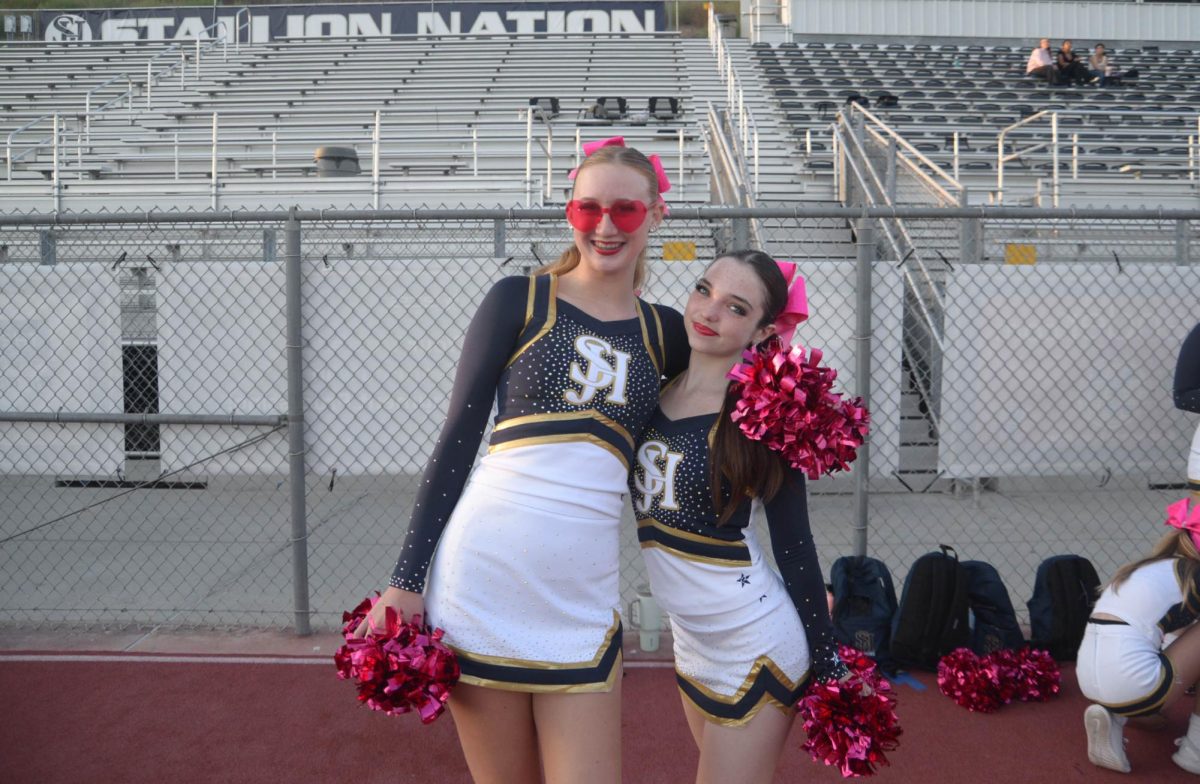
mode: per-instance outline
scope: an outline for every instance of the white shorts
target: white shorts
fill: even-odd
[[[1122,624],[1099,624],[1088,622],[1077,657],[1076,673],[1081,691],[1089,700],[1102,705],[1114,713],[1129,717],[1149,715],[1162,708],[1174,677],[1173,669],[1169,661],[1145,635],[1130,626]]]

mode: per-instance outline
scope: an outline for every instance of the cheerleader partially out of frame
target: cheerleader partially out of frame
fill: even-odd
[[[804,474],[788,466],[781,455],[746,437],[730,417],[736,386],[726,377],[747,348],[774,339],[807,315],[802,278],[790,290],[782,267],[763,252],[748,250],[722,254],[701,274],[687,302],[683,318],[691,351],[688,368],[665,386],[656,412],[638,442],[638,461],[630,480],[639,538],[655,598],[671,619],[677,680],[687,721],[700,753],[697,782],[770,782],[794,717],[794,707],[812,673],[822,679],[845,677],[847,669],[838,657],[827,610],[826,591],[809,524]],[[769,566],[751,524],[752,501],[763,505],[778,571]]]
[[[1078,653],[1076,671],[1082,694],[1095,703],[1085,710],[1084,719],[1090,761],[1097,766],[1129,773],[1123,729],[1129,718],[1152,716],[1200,680],[1200,583],[1200,504],[1183,499],[1169,506],[1167,524],[1175,529],[1162,538],[1147,557],[1121,567],[1096,602]],[[1181,768],[1200,775],[1200,701],[1193,708],[1186,734],[1176,741],[1178,748],[1171,759]]]
[[[679,313],[639,300],[649,231],[663,219],[663,194],[670,186],[659,162],[613,139],[585,146],[586,157],[577,172],[567,214],[575,242],[556,264],[532,276],[503,278],[491,288],[467,330],[445,423],[415,500],[410,526],[388,588],[372,613],[377,624],[389,605],[408,616],[427,610],[427,621],[445,630],[445,642],[457,653],[462,675],[448,702],[472,778],[481,784],[606,784],[620,781],[620,685],[622,638],[618,576],[619,530],[635,440],[654,410],[664,374],[677,373],[688,356]],[[486,457],[471,471],[494,402],[498,409]],[[394,765],[408,750],[378,764]]]
[[[1182,346],[1178,358],[1174,377],[1173,392],[1175,405],[1178,409],[1194,413],[1200,413],[1200,323],[1191,329]],[[1188,488],[1193,499],[1200,500],[1200,423],[1198,423],[1192,440],[1187,467],[1187,478]]]

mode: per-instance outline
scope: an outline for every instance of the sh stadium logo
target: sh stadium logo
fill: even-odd
[[[46,29],[45,40],[51,42],[69,42],[88,41],[92,40],[92,31],[85,18],[75,15],[63,14],[53,18]]]

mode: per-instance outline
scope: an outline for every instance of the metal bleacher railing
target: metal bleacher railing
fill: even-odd
[[[78,165],[82,168],[82,157],[86,145],[90,145],[93,120],[112,107],[125,105],[127,124],[134,125],[134,101],[139,86],[134,80],[139,76],[132,69],[112,76],[87,90],[84,94],[81,107],[76,112],[56,111],[43,114],[10,131],[5,138],[5,155],[7,180],[13,180],[14,165],[47,148],[52,148],[52,163],[51,178],[57,180],[61,173],[59,167],[65,140],[74,132]],[[154,42],[146,42],[147,50],[155,52],[145,60],[146,74],[140,86],[148,110],[152,105],[153,85],[178,71],[182,88],[185,84],[190,43],[172,42],[161,47],[154,46]],[[205,54],[220,46],[223,59],[228,59],[228,39],[225,22],[217,22],[198,34],[194,43],[194,78],[199,79],[202,60]],[[14,153],[14,144],[19,136],[46,122],[50,120],[51,134],[26,144],[24,151]],[[113,84],[125,84],[126,90],[98,104],[106,88]],[[166,65],[156,70],[158,60],[168,61]],[[249,23],[249,9],[242,9],[247,15],[247,27]],[[235,53],[240,47],[240,39],[235,44]]]
[[[1051,206],[1058,207],[1064,170],[1069,171],[1071,180],[1079,180],[1081,160],[1087,155],[1081,147],[1079,132],[1070,133],[1070,147],[1065,146],[1062,131],[1062,118],[1104,118],[1137,116],[1141,113],[1121,111],[1077,110],[1067,111],[1043,109],[1000,129],[996,139],[996,183],[993,197],[996,204],[1004,204],[1005,166],[1011,162],[1022,162],[1026,167],[1035,166],[1049,170]],[[1176,118],[1193,121],[1197,132],[1186,136],[1186,169],[1181,171],[1177,164],[1169,160],[1133,160],[1118,167],[1119,172],[1139,176],[1146,173],[1186,176],[1189,181],[1195,181],[1200,175],[1200,116],[1191,111],[1176,112],[1159,110],[1155,115],[1160,118]],[[1159,132],[1141,134],[1139,141],[1145,143],[1157,140],[1178,141],[1177,131]],[[1039,130],[1044,127],[1044,134],[1027,133],[1024,139],[1013,140],[1011,152],[1006,152],[1005,141],[1016,136],[1019,129]],[[1063,153],[1069,154],[1069,163],[1061,160]],[[1025,147],[1019,147],[1021,141],[1029,141]],[[957,170],[958,155],[956,146],[955,165]]]

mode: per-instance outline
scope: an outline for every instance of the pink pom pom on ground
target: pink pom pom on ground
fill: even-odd
[[[978,658],[974,652],[967,648],[959,648],[941,658],[938,665],[937,680],[940,691],[968,710],[989,713],[998,709],[1003,703],[998,691],[995,676],[995,667],[990,667]]]
[[[1061,672],[1056,662],[1047,652],[1026,647],[1020,650],[1000,649],[980,658],[967,648],[960,648],[941,658],[938,667],[938,682],[940,691],[960,705],[974,711],[989,713],[1013,701],[1046,701],[1058,693],[1060,689]]]

